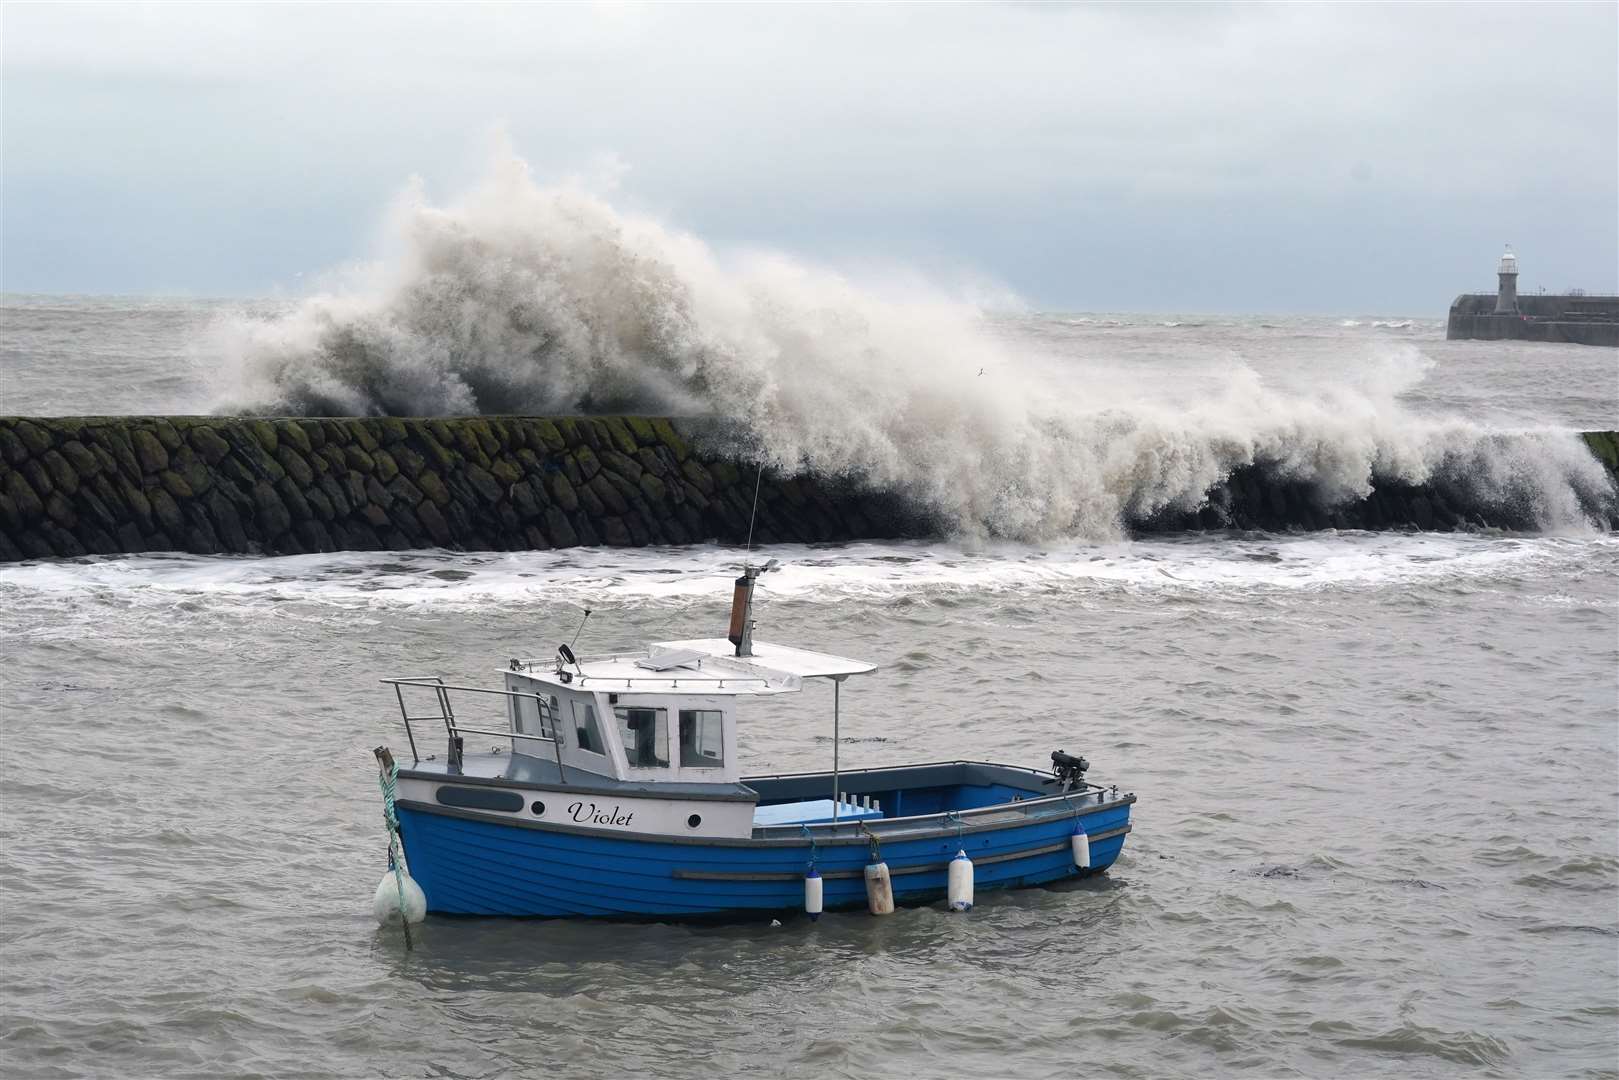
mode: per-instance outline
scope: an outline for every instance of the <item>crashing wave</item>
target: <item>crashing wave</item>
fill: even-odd
[[[585,190],[539,186],[519,159],[507,156],[480,187],[450,206],[433,206],[414,188],[396,206],[392,224],[399,256],[351,288],[308,298],[275,318],[238,318],[220,327],[220,411],[315,415],[635,412],[722,417],[745,433],[746,450],[780,470],[849,477],[878,489],[901,491],[958,523],[961,533],[1025,539],[1117,536],[1126,522],[1198,508],[1212,486],[1249,464],[1311,485],[1325,503],[1363,497],[1376,477],[1416,484],[1464,464],[1494,496],[1534,505],[1545,528],[1581,527],[1581,507],[1606,497],[1607,476],[1571,436],[1540,436],[1502,448],[1471,424],[1418,418],[1395,399],[1422,377],[1424,359],[1411,349],[1384,357],[1367,378],[1323,384],[1309,397],[1280,393],[1238,363],[1217,392],[1176,403],[1141,399],[1135,380],[1116,366],[1090,378],[1073,360],[1036,354],[991,332],[977,308],[931,293],[884,297],[828,270],[775,255],[724,260],[699,240],[644,217],[625,214]]]

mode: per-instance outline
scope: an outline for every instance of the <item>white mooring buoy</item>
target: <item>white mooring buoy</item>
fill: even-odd
[[[895,908],[889,870],[887,863],[880,861],[865,865],[864,874],[869,909],[873,915],[885,915],[893,913]]]
[[[1077,868],[1088,869],[1091,865],[1091,860],[1088,835],[1076,826],[1076,831],[1073,835],[1071,843],[1074,862]]]
[[[379,924],[385,925],[398,921],[400,915],[399,890],[393,871],[389,870],[384,873],[375,893],[373,910]],[[409,923],[419,923],[424,920],[426,912],[426,901],[424,892],[407,872],[403,877],[405,913]]]
[[[963,912],[970,911],[974,903],[974,868],[964,849],[960,849],[954,858],[950,861],[948,871],[948,907],[950,911]]]
[[[817,921],[823,910],[823,881],[819,873],[815,868],[811,866],[804,880],[804,904],[806,913],[812,921]]]

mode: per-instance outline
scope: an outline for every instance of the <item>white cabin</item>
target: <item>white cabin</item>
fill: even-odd
[[[707,784],[735,783],[740,777],[734,706],[739,699],[798,692],[805,677],[843,678],[876,670],[871,663],[760,642],[752,643],[754,656],[740,659],[726,638],[653,643],[642,653],[583,659],[569,666],[557,659],[516,661],[504,673],[514,752],[556,760],[564,770],[585,772],[620,781]]]

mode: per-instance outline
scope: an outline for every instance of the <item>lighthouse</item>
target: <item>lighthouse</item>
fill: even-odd
[[[1517,283],[1518,269],[1517,258],[1508,244],[1507,249],[1501,258],[1498,267],[1498,291],[1494,314],[1499,315],[1517,315],[1519,311],[1517,299]]]

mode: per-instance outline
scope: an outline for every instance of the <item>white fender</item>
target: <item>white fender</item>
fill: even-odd
[[[1071,842],[1074,864],[1081,869],[1088,869],[1091,865],[1091,860],[1088,835],[1080,829],[1073,834]]]
[[[873,915],[885,915],[893,913],[895,907],[888,866],[885,861],[866,865],[864,875],[869,909]]]
[[[373,910],[378,922],[383,925],[398,921],[400,915],[399,890],[393,871],[384,872],[375,894]],[[425,893],[407,872],[403,877],[405,914],[411,924],[424,921],[427,907]]]
[[[948,870],[948,908],[952,911],[963,912],[970,911],[974,902],[974,865],[962,849],[950,862]]]
[[[812,867],[804,879],[804,902],[805,910],[812,921],[817,921],[823,910],[823,880],[817,870]]]

